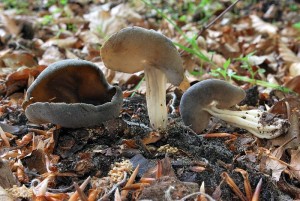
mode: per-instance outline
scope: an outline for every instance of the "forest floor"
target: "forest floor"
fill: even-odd
[[[204,200],[300,200],[300,135],[298,118],[300,117],[300,5],[299,1],[241,1],[228,10],[233,1],[228,0],[216,1],[211,0],[199,1],[121,1],[33,1],[21,1],[3,0],[0,4],[0,125],[3,131],[0,128],[0,199],[13,200]],[[110,85],[119,85],[123,92],[123,103],[119,117],[105,122],[100,126],[85,128],[67,128],[52,124],[36,124],[29,122],[22,107],[26,91],[30,85],[45,68],[53,63],[65,59],[81,59],[91,61],[100,67]],[[155,130],[150,126],[145,95],[146,91],[143,72],[131,74],[112,71],[106,68],[101,59],[100,48],[109,37],[123,28],[131,26],[138,26],[159,31],[173,41],[181,55],[186,78],[185,83],[178,87],[169,85],[167,89],[168,125],[166,130]],[[241,109],[259,109],[274,113],[289,121],[289,130],[276,139],[260,139],[246,130],[231,125],[217,118],[212,118],[208,126],[201,134],[197,134],[184,124],[180,115],[179,104],[182,94],[192,85],[202,80],[212,78],[223,79],[246,90],[246,98],[239,104]]]

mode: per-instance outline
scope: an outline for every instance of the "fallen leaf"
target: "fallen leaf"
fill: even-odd
[[[33,67],[38,65],[36,58],[31,54],[26,52],[18,51],[14,51],[14,52],[6,54],[0,58],[0,60],[2,60],[5,65],[5,67],[15,69],[21,67]]]
[[[129,22],[134,23],[136,23],[142,20],[143,19],[141,15],[137,13],[134,9],[129,6],[129,3],[122,3],[118,5],[111,9],[111,15],[122,19],[126,18]]]
[[[297,150],[291,150],[291,158],[290,165],[291,167],[289,171],[299,182],[300,180],[300,149],[299,146]]]
[[[57,46],[61,48],[69,48],[74,46],[78,40],[78,38],[76,37],[71,36],[71,37],[64,38],[60,39],[54,38],[50,39],[45,43],[42,45],[43,50],[44,49],[46,49],[50,47],[51,46]]]
[[[279,54],[284,61],[290,63],[296,63],[300,62],[300,58],[296,56],[296,54],[292,51],[282,42],[279,43],[279,49],[278,47],[279,53]]]
[[[0,187],[6,188],[10,188],[17,184],[15,177],[12,172],[10,168],[9,164],[7,160],[2,160],[4,159],[0,158]]]
[[[13,18],[11,14],[10,15],[2,13],[1,15],[1,19],[4,25],[9,32],[14,35],[18,35],[20,32],[22,27],[21,26],[17,24],[16,20],[14,19]]]
[[[290,76],[294,77],[300,75],[300,62],[296,62],[298,63],[292,63],[289,68],[289,70]]]
[[[284,147],[286,149],[291,148],[293,149],[298,147],[300,143],[300,137],[299,124],[298,115],[295,113],[297,112],[292,112],[292,113],[289,118],[290,119],[290,123],[291,125],[287,134],[271,140],[270,141],[273,146],[279,146],[285,144]],[[289,143],[285,143],[288,141],[289,141]]]
[[[281,174],[287,167],[288,166],[280,162],[280,158],[281,158],[284,151],[285,150],[284,147],[281,146],[277,148],[272,152],[271,152],[266,161],[266,169],[268,170],[272,170],[272,177],[275,181],[279,181]]]
[[[299,67],[299,75],[297,75],[291,79],[287,81],[284,85],[284,87],[286,87],[299,94],[300,94],[300,64]]]
[[[55,46],[50,46],[52,47],[47,48],[43,55],[42,54],[42,58],[39,60],[39,64],[41,65],[45,65],[47,66],[57,61],[62,60],[66,58],[64,54],[61,51],[59,47]]]
[[[7,95],[9,95],[21,89],[22,89],[26,88],[28,83],[28,78],[29,80],[30,76],[36,77],[47,67],[43,65],[39,65],[41,66],[38,66],[31,68],[26,67],[18,69],[18,71],[12,73],[7,76],[7,79],[5,83],[7,88],[6,96]]]
[[[269,35],[273,35],[277,33],[278,29],[277,27],[269,23],[263,21],[262,19],[255,15],[250,15],[250,17],[252,21],[252,26],[254,29],[260,33],[268,33]]]

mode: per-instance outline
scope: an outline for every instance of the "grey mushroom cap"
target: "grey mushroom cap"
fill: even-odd
[[[112,86],[108,84],[101,70],[94,64],[89,61],[70,59],[57,62],[50,65],[42,72],[28,89],[23,105],[27,118],[34,123],[51,123],[70,128],[89,127],[99,125],[105,121],[118,117],[123,101],[122,92],[120,88],[116,86]]]
[[[191,129],[197,133],[201,133],[207,126],[209,122],[211,115],[207,111],[203,110],[215,101],[217,104],[216,106],[220,109],[225,109],[230,107],[240,102],[245,98],[246,94],[244,90],[225,81],[216,79],[208,79],[197,83],[190,87],[183,95],[180,104],[180,110],[181,116],[183,121],[186,126],[190,126]]]
[[[184,77],[184,72],[182,60],[176,48],[173,44],[172,41],[163,35],[155,31],[139,27],[128,27],[130,28],[125,28],[114,34],[105,42],[101,49],[101,57],[106,67],[112,70],[129,73],[133,73],[144,70],[144,68],[155,68],[161,70],[166,76],[169,82],[175,85],[179,85],[182,81]]]
[[[96,106],[91,104],[79,103],[74,103],[70,104],[64,103],[50,103],[46,102],[44,103],[40,102],[34,103],[28,106],[25,112],[25,114],[31,122],[40,123],[45,123],[52,122],[50,123],[61,125],[62,127],[71,128],[90,127],[100,125],[104,122],[111,119],[118,117],[122,103],[122,92],[119,87],[115,87],[116,92],[111,101],[112,102],[105,103],[101,105]]]

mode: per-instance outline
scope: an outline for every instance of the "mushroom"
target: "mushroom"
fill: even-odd
[[[144,70],[146,83],[146,97],[148,113],[151,125],[156,129],[165,129],[167,125],[166,89],[166,84],[167,80],[174,85],[179,85],[182,81],[184,77],[184,73],[182,61],[180,56],[172,41],[163,35],[153,30],[149,30],[138,27],[131,27],[129,28],[125,28],[111,36],[104,44],[101,49],[101,57],[106,67],[112,70],[129,73],[133,73]]]
[[[183,94],[180,105],[180,111],[183,121],[186,126],[191,126],[191,129],[197,133],[201,133],[205,129],[208,124],[210,117],[213,116],[223,120],[234,126],[236,126],[247,130],[251,133],[260,138],[272,139],[286,132],[289,127],[289,123],[287,119],[282,119],[275,115],[267,112],[256,109],[241,111],[236,111],[228,110],[226,109],[242,101],[245,97],[245,92],[240,88],[222,80],[213,79],[210,79],[199,82],[192,86]]]
[[[48,66],[37,78],[28,89],[22,106],[28,119],[34,123],[49,123],[58,124],[64,127],[72,128],[89,127],[99,125],[105,121],[118,117],[122,104],[122,92],[120,88],[116,86],[112,86],[108,84],[101,70],[94,64],[88,61],[72,59],[65,60],[56,62]]]

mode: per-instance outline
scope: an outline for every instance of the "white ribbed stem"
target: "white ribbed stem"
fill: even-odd
[[[283,133],[281,132],[276,132],[283,128],[282,127],[284,123],[284,120],[278,119],[278,120],[275,125],[264,125],[260,123],[260,119],[263,113],[263,112],[259,110],[237,111],[233,111],[224,109],[220,109],[216,108],[215,103],[208,108],[204,110],[211,114],[211,115],[227,122],[237,127],[239,127],[247,130],[256,136],[260,138],[272,139]]]
[[[166,96],[166,87],[167,79],[164,73],[161,71],[157,69],[153,68],[145,68],[144,73],[145,71],[146,89],[146,97],[148,113],[150,121],[152,127],[156,129],[165,129],[167,125],[167,117]]]

